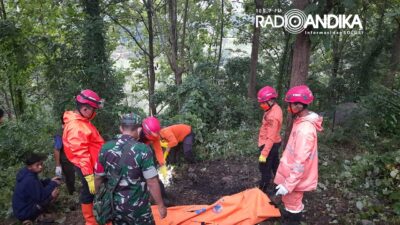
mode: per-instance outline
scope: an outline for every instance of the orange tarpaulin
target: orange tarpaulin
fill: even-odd
[[[223,197],[213,204],[209,205],[189,205],[169,207],[167,217],[163,219],[160,219],[157,206],[152,206],[153,215],[157,225],[193,225],[197,224],[200,225],[204,224],[221,225],[253,225],[272,217],[280,217],[279,209],[269,203],[270,199],[259,188],[253,188],[230,196]]]

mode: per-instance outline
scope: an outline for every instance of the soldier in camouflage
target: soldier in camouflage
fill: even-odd
[[[166,217],[167,211],[161,196],[157,171],[154,164],[153,154],[150,148],[146,145],[136,141],[139,137],[141,126],[141,120],[139,116],[133,113],[122,115],[120,127],[121,134],[114,140],[110,141],[103,145],[96,168],[96,189],[99,190],[101,183],[104,183],[104,188],[107,188],[109,192],[113,192],[114,213],[112,219],[112,224],[117,225],[140,225],[155,224],[150,206],[149,197],[149,191],[156,202],[161,218]]]

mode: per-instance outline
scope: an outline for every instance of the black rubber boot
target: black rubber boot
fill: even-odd
[[[184,155],[184,157],[187,163],[192,164],[196,163],[195,162],[195,158],[192,152],[193,151],[188,151],[190,152],[185,152]]]
[[[259,189],[269,196],[270,197],[275,195],[275,185],[271,184],[267,184],[265,183],[260,181],[259,185]]]
[[[302,212],[298,213],[291,213],[285,210],[283,210],[282,215],[283,221],[282,225],[300,225],[301,223],[302,216]]]

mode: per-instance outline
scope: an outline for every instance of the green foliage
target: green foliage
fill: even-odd
[[[184,115],[189,114],[202,121],[202,126],[207,132],[219,129],[230,129],[238,127],[243,123],[253,123],[255,118],[258,118],[261,111],[253,107],[253,103],[246,98],[244,94],[232,86],[235,76],[230,77],[228,81],[223,80],[223,76],[219,81],[219,84],[215,84],[212,77],[197,75],[191,75],[186,78],[181,86],[169,86],[163,91],[158,92],[155,96],[157,104],[168,104],[169,107],[162,117],[173,117],[176,115]],[[239,78],[245,75],[242,73],[237,73]]]
[[[55,124],[42,110],[33,110],[24,114],[19,122],[15,121],[10,121],[1,125],[0,136],[0,164],[3,169],[13,165],[20,163],[26,153],[31,152],[38,152],[47,153],[52,147],[52,137],[56,129]]]
[[[11,204],[11,200],[16,180],[16,175],[20,168],[22,168],[22,164],[18,164],[7,168],[1,168],[0,175],[0,184],[2,187],[2,193],[0,196],[0,218],[6,218],[11,215],[12,211]]]
[[[259,153],[257,147],[257,142],[255,139],[258,133],[258,130],[251,126],[243,125],[233,130],[222,130],[218,129],[212,132],[206,133],[205,138],[208,141],[203,145],[197,148],[201,158],[205,159],[228,158],[248,156],[254,155],[255,156]]]
[[[351,112],[340,120],[346,120],[340,125],[335,125],[334,131],[328,130],[324,136],[324,142],[356,146],[359,145],[365,147],[374,146],[378,147],[374,151],[392,151],[394,146],[395,146],[399,143],[400,127],[398,121],[400,117],[400,97],[398,91],[391,91],[382,86],[373,87],[373,91],[369,95],[362,97],[360,103],[354,103],[355,107],[354,109],[341,107],[336,109],[343,111],[340,113],[343,114],[345,110],[351,110]],[[325,119],[325,127],[332,127],[331,118],[327,117]]]
[[[395,90],[391,91],[382,86],[377,86],[372,93],[363,98],[363,104],[368,110],[368,115],[370,116],[372,124],[378,133],[383,136],[390,137],[396,136],[399,137],[400,135],[400,92]]]
[[[172,117],[177,114],[183,115],[190,114],[197,118],[201,119],[202,123],[206,124],[205,128],[208,130],[212,129],[218,122],[221,117],[222,106],[224,103],[225,99],[217,86],[213,84],[209,81],[201,77],[189,76],[183,84],[178,86],[167,86],[165,92],[158,92],[155,97],[157,103],[168,103],[170,106],[165,113],[166,117]]]
[[[393,212],[400,215],[399,207],[400,201],[400,192],[398,188],[400,181],[400,149],[399,149],[382,154],[378,153],[368,153],[354,157],[353,161],[348,161],[344,164],[345,170],[340,176],[347,181],[347,183],[354,191],[359,190],[363,192],[374,192],[383,199],[385,203],[390,205]]]
[[[216,110],[218,106],[215,96],[213,96],[212,84],[204,79],[199,77],[190,77],[191,82],[184,82],[181,86],[167,85],[165,90],[157,92],[153,97],[154,97],[156,104],[162,105],[164,104],[169,106],[164,113],[159,116],[163,126],[167,126],[178,123],[183,123],[191,125],[195,132],[197,142],[203,142],[203,133],[212,128],[209,126],[217,120]]]
[[[250,58],[248,57],[241,58],[237,57],[238,58],[233,58],[228,60],[224,67],[225,69],[225,75],[222,80],[223,84],[224,91],[228,92],[231,94],[236,93],[236,95],[246,96],[247,94],[247,88],[248,78],[250,71]]]

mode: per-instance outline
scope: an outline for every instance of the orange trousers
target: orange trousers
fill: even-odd
[[[304,192],[293,191],[293,192],[287,194],[283,196],[282,197],[282,201],[287,211],[294,213],[296,213],[300,212],[304,209],[304,205],[302,202]]]

